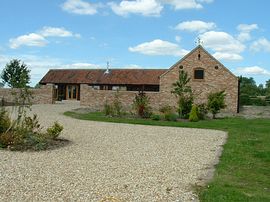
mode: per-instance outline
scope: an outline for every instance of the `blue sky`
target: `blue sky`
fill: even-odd
[[[220,61],[235,74],[254,78],[257,84],[263,83],[270,78],[270,17],[269,10],[270,0],[170,0],[135,0],[131,1],[119,0],[100,1],[96,0],[46,0],[41,1],[33,0],[1,0],[0,7],[0,22],[1,26],[0,45],[0,71],[4,68],[6,63],[14,58],[24,61],[31,68],[31,86],[35,85],[50,68],[106,68],[106,62],[109,61],[111,68],[168,68],[196,46],[195,40],[200,37],[203,43],[204,48]]]

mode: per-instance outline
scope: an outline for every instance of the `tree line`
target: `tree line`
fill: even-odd
[[[240,76],[239,78],[240,84],[240,105],[260,105],[264,106],[266,105],[270,105],[270,79],[266,81],[265,85],[261,84],[260,84],[257,86],[255,81],[254,78],[250,77],[249,78]]]

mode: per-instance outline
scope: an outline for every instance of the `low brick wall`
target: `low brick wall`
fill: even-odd
[[[45,85],[40,88],[36,89],[30,89],[31,95],[32,93],[33,98],[31,101],[32,104],[52,104],[54,103],[53,96],[53,85]],[[14,93],[18,92],[19,90],[19,89],[1,88],[0,89],[0,104],[4,103],[14,103]]]
[[[115,93],[116,95],[117,91],[107,90],[95,90],[91,87],[85,84],[81,84],[80,89],[81,89],[80,94],[81,95],[80,104],[83,106],[89,106],[91,109],[96,110],[103,110],[104,108],[105,103],[111,104],[115,98]],[[122,104],[124,109],[127,110],[131,110],[132,108],[133,101],[135,97],[135,95],[139,92],[133,91],[119,91],[119,100]],[[150,99],[150,105],[154,110],[158,110],[159,108],[160,93],[158,92],[146,92],[146,94]]]

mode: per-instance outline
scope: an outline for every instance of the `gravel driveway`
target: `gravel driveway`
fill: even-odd
[[[96,201],[101,202],[110,201],[114,202],[133,201],[196,201],[197,197],[192,191],[192,186],[205,180],[213,170],[213,165],[216,161],[226,138],[226,133],[221,131],[209,130],[135,125],[96,122],[77,120],[63,116],[63,112],[80,106],[74,104],[57,104],[53,105],[33,105],[33,113],[37,113],[43,126],[47,126],[57,120],[64,126],[62,137],[73,141],[67,146],[53,150],[38,152],[13,152],[0,150],[0,201]]]

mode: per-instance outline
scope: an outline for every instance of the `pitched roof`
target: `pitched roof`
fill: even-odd
[[[121,85],[128,84],[139,85],[143,84],[148,85],[159,85],[159,76],[168,70],[162,69],[110,69],[109,73],[106,74],[104,69],[52,69],[41,79],[40,84],[53,83],[59,84],[63,83],[82,84],[116,84]]]

